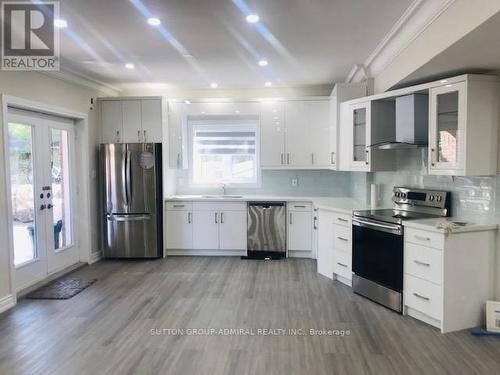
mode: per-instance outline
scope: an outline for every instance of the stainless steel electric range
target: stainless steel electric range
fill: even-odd
[[[377,209],[354,212],[352,221],[353,255],[352,263],[353,277],[353,291],[400,313],[402,312],[403,298],[403,231],[403,221],[437,217],[445,217],[450,215],[450,193],[445,191],[428,190],[399,187],[394,187],[392,196],[393,209]]]

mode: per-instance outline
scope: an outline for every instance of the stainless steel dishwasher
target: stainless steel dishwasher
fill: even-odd
[[[246,259],[278,259],[286,257],[286,202],[248,202],[248,213],[247,250],[247,254]]]

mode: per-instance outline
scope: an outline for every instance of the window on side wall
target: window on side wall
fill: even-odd
[[[258,117],[208,116],[203,118],[196,117],[189,119],[190,135],[191,182],[196,185],[219,185],[224,184],[243,187],[255,187],[260,185],[259,143]]]

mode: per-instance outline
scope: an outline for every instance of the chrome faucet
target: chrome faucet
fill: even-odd
[[[224,197],[226,194],[226,184],[222,184],[222,189]]]

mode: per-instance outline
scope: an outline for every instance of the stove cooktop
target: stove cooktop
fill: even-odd
[[[426,213],[393,209],[375,209],[373,210],[369,210],[355,211],[353,214],[355,217],[364,218],[392,223],[397,224],[402,224],[404,220],[413,220],[430,218],[441,217],[438,215],[434,215]]]

